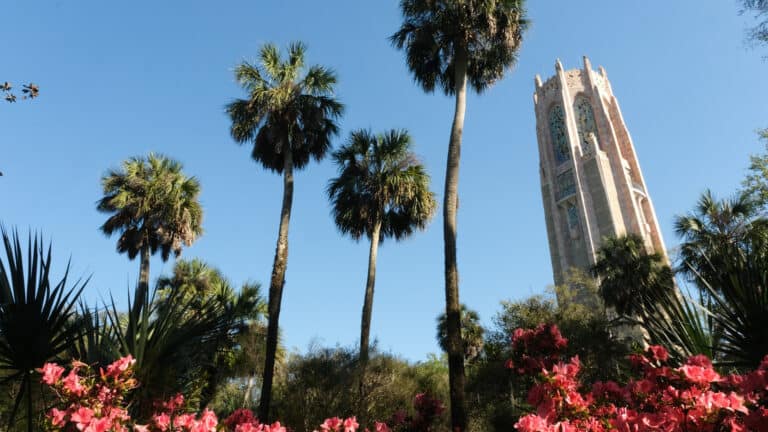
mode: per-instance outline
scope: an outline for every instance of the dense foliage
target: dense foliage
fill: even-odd
[[[359,357],[356,349],[342,348],[314,348],[304,355],[292,355],[286,364],[284,372],[276,377],[278,381],[274,404],[277,417],[288,424],[298,432],[309,431],[330,413],[348,416],[355,415],[360,419],[388,419],[394,412],[402,411],[402,418],[415,414],[411,406],[414,394],[424,393],[445,401],[448,395],[447,370],[445,363],[436,358],[429,361],[411,364],[390,354],[380,353],[373,349],[366,369],[363,392],[358,392],[359,368]],[[363,426],[373,426],[372,422],[366,421]]]

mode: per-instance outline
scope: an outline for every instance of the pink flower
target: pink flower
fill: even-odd
[[[200,423],[201,427],[200,432],[215,432],[218,421],[216,416],[214,412],[207,409],[205,409],[201,416]]]
[[[82,432],[108,432],[112,427],[112,422],[107,418],[97,419],[93,418],[90,422],[88,426]]]
[[[550,430],[551,428],[546,419],[533,414],[530,414],[520,418],[514,426],[517,430],[524,432],[537,432]]]
[[[189,428],[195,423],[195,419],[193,414],[182,414],[175,417],[174,422],[174,426],[177,428]]]
[[[82,431],[90,422],[93,416],[93,411],[89,408],[85,407],[81,407],[73,412],[70,417],[70,422],[76,423],[77,428]]]
[[[76,372],[78,369],[72,369],[66,377],[62,381],[65,390],[71,394],[78,397],[83,396],[87,391],[86,387],[81,384],[80,379]]]
[[[64,372],[64,368],[57,365],[53,363],[46,363],[42,368],[37,370],[43,375],[42,382],[48,385],[54,385],[59,379]]]
[[[657,346],[649,346],[646,352],[650,358],[659,362],[665,362],[668,360],[669,356],[667,351],[664,347],[656,345]]]
[[[721,381],[720,375],[710,367],[705,367],[687,364],[677,369],[692,383],[702,385],[707,385],[713,382],[717,382]]]
[[[332,418],[327,418],[321,426],[321,430],[325,432],[330,431],[337,432],[342,423],[340,417],[334,417]]]
[[[148,426],[146,425],[134,425],[133,430],[135,432],[150,432],[150,430]]]
[[[354,416],[344,420],[343,424],[344,430],[344,432],[355,432],[359,425],[356,420],[356,416]]]
[[[135,359],[130,355],[119,359],[111,364],[107,366],[106,371],[102,371],[102,377],[117,378],[131,367],[135,363]]]
[[[282,426],[281,427],[280,421],[276,422],[271,425],[262,425],[263,427],[262,431],[265,432],[287,432],[286,428]]]
[[[170,417],[167,413],[162,413],[154,416],[153,418],[153,422],[157,429],[164,432],[169,429],[170,423]]]
[[[390,432],[390,429],[386,423],[380,422],[375,422],[375,432]]]
[[[66,411],[62,411],[56,408],[52,408],[49,412],[48,416],[53,426],[61,426],[63,422],[66,415]]]

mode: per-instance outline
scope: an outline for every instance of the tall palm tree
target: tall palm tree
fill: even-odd
[[[430,177],[411,150],[412,139],[406,131],[391,130],[383,134],[375,135],[365,129],[351,132],[348,142],[333,154],[333,158],[338,167],[339,176],[329,182],[328,191],[333,217],[339,230],[357,240],[366,235],[370,241],[368,269],[361,324],[360,349],[361,378],[360,385],[362,394],[366,363],[368,359],[369,341],[375,282],[378,246],[386,238],[403,239],[412,234],[415,229],[424,229],[434,213],[436,206],[434,195],[429,188]]]
[[[283,198],[277,243],[270,283],[268,306],[268,325],[264,374],[259,411],[261,421],[266,422],[269,416],[274,368],[278,339],[278,324],[288,256],[288,232],[293,197],[294,169],[304,168],[312,158],[318,161],[322,159],[330,148],[332,137],[339,133],[337,122],[343,111],[343,105],[333,97],[333,92],[337,79],[333,72],[321,66],[312,66],[306,69],[304,63],[305,47],[301,42],[289,45],[287,58],[283,60],[275,44],[265,44],[260,51],[260,64],[241,63],[235,70],[236,79],[248,94],[247,99],[237,99],[226,106],[232,122],[230,133],[238,144],[253,143],[252,158],[269,170],[283,175]]]
[[[464,365],[460,328],[460,308],[456,251],[459,161],[466,104],[467,82],[479,93],[503,77],[504,72],[516,62],[523,35],[529,24],[526,15],[524,0],[400,0],[404,21],[401,27],[390,39],[397,48],[406,50],[407,63],[415,79],[426,92],[433,92],[438,85],[445,94],[455,96],[455,108],[448,149],[443,210],[444,221],[446,308],[448,331],[452,430],[466,430],[467,420],[464,396]]]
[[[669,292],[674,290],[674,283],[672,271],[666,263],[664,257],[659,253],[648,253],[643,239],[634,233],[618,237],[605,237],[597,255],[596,262],[592,269],[594,275],[599,278],[599,292],[604,301],[606,306],[612,307],[621,318],[630,319],[640,314],[653,305],[652,300],[654,292]]]
[[[65,361],[67,348],[75,343],[79,335],[79,327],[67,324],[76,316],[76,302],[87,281],[77,281],[73,284],[68,281],[69,265],[59,281],[51,280],[51,247],[46,250],[41,236],[30,236],[25,254],[17,232],[10,234],[0,225],[0,232],[5,251],[5,259],[0,261],[0,371],[0,386],[11,385],[17,388],[8,420],[7,430],[15,430],[14,423],[23,401],[26,408],[26,425],[29,432],[36,430],[35,419],[35,398],[32,393],[39,381],[35,371],[47,362]]]
[[[127,254],[131,260],[140,254],[140,271],[138,287],[134,300],[134,308],[138,309],[148,296],[150,255],[160,251],[163,260],[168,260],[172,251],[176,257],[180,254],[183,246],[190,246],[202,233],[202,208],[199,202],[200,184],[194,177],[187,177],[182,171],[182,165],[173,159],[150,153],[148,157],[134,157],[123,162],[122,169],[109,171],[102,179],[104,197],[97,204],[97,210],[111,215],[100,229],[109,237],[116,232],[120,234],[117,244],[118,252]]]

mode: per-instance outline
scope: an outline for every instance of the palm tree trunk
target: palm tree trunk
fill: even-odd
[[[270,285],[268,304],[268,323],[266,345],[265,364],[259,410],[259,420],[263,423],[269,422],[269,413],[278,339],[278,324],[288,256],[288,232],[293,196],[293,169],[292,152],[289,144],[285,148],[283,176],[284,184],[284,190],[279,230]]]
[[[251,373],[248,378],[245,394],[244,396],[242,408],[250,408],[250,402],[252,394],[253,388],[255,385],[255,380],[254,373]]]
[[[150,250],[148,245],[144,245],[141,250],[140,255],[140,271],[138,284],[138,288],[135,294],[134,305],[133,307],[136,312],[145,304],[149,289],[150,267]]]
[[[466,90],[467,52],[462,49],[457,49],[455,63],[455,111],[449,144],[446,172],[443,210],[444,224],[445,268],[445,285],[449,371],[451,422],[453,432],[465,432],[467,424],[467,420],[464,388],[465,384],[464,361],[462,346],[460,322],[460,309],[457,258],[456,251],[457,225],[456,218],[458,206],[458,190],[460,151],[466,104]]]
[[[366,420],[365,397],[364,385],[365,379],[365,375],[369,354],[369,342],[374,292],[377,254],[380,236],[381,222],[377,222],[371,234],[371,242],[369,252],[368,270],[364,302],[362,313],[360,344],[360,381],[359,386],[360,408],[358,412],[360,419],[360,424],[364,425]]]

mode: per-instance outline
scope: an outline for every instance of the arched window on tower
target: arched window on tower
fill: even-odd
[[[570,160],[570,152],[566,126],[565,125],[563,109],[561,105],[555,105],[550,109],[549,116],[549,126],[553,148],[553,152],[557,166],[569,160]]]
[[[574,109],[576,117],[579,138],[583,153],[586,154],[592,153],[595,148],[599,149],[598,136],[596,124],[592,107],[588,99],[585,96],[581,95],[577,97],[574,105]]]
[[[566,207],[567,225],[568,223],[569,232],[572,239],[575,239],[579,237],[579,232],[580,228],[578,210],[576,206],[575,202],[569,202]]]

